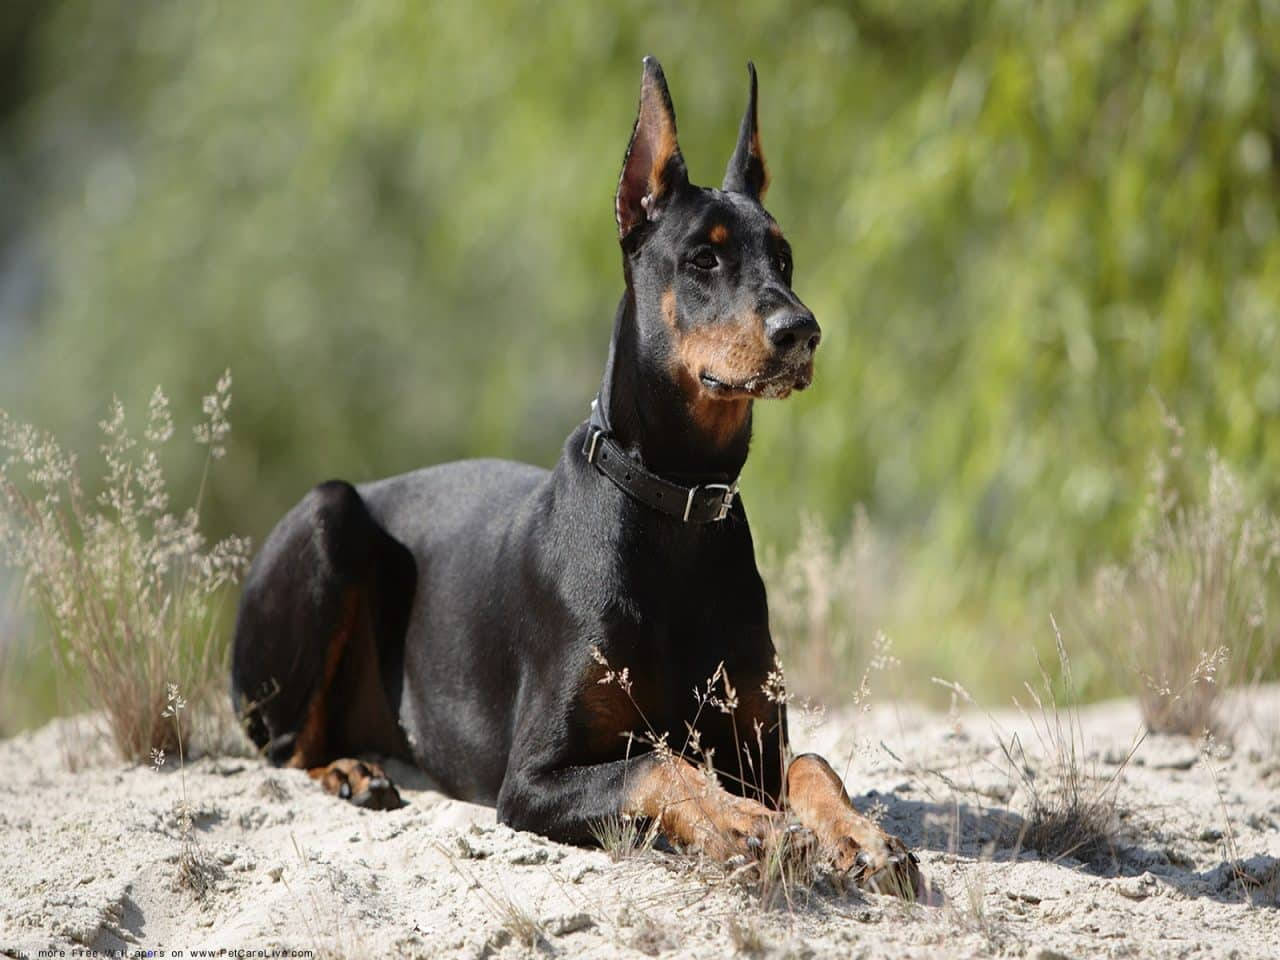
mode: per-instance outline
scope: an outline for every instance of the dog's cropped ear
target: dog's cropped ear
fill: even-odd
[[[741,122],[737,144],[728,165],[722,186],[722,190],[744,194],[756,200],[762,200],[769,185],[768,172],[760,144],[757,117],[757,79],[754,64],[748,61],[748,70],[750,79],[748,104]]]
[[[645,57],[638,113],[617,189],[615,208],[620,238],[626,238],[641,222],[658,220],[664,204],[688,182],[686,168],[677,142],[675,114],[661,66],[653,57]]]

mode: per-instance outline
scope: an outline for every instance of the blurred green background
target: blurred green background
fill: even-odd
[[[235,372],[230,453],[210,479],[208,530],[262,536],[312,483],[335,475],[359,481],[450,458],[495,454],[550,466],[598,384],[621,280],[611,199],[634,113],[642,55],[657,55],[671,83],[685,155],[695,182],[719,184],[745,98],[747,58],[760,68],[762,140],[774,179],[767,201],[796,249],[796,286],[825,329],[815,388],[785,403],[761,403],[743,489],[764,558],[793,547],[805,512],[839,545],[862,503],[879,547],[860,576],[861,618],[889,631],[906,662],[995,696],[1020,686],[1031,650],[1052,640],[1047,614],[1129,545],[1166,408],[1184,424],[1188,449],[1218,448],[1263,499],[1280,494],[1280,232],[1280,2],[919,2],[624,4],[295,0],[265,3],[68,0],[7,0],[0,17],[0,406],[83,449],[92,476],[96,424],[114,393],[140,418],[157,382],[191,421],[223,368]],[[0,727],[39,716],[35,667],[12,653]],[[170,463],[175,490],[195,492],[203,449],[179,442]],[[23,632],[0,616],[0,636]]]

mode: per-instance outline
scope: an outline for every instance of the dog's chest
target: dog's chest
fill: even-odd
[[[777,722],[777,706],[766,695],[773,656],[766,629],[761,635],[742,634],[740,648],[713,646],[698,638],[678,637],[669,642],[605,644],[593,648],[592,658],[582,666],[573,713],[575,731],[588,752],[600,760],[617,758],[660,743],[693,762],[701,761],[709,750],[720,765],[756,738],[756,724],[767,730]]]

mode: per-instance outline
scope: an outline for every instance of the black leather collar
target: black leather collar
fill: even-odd
[[[737,479],[728,484],[711,483],[688,487],[668,481],[650,472],[634,459],[614,440],[601,412],[598,398],[593,400],[583,452],[588,462],[632,498],[658,511],[686,523],[713,523],[726,519],[739,492]]]

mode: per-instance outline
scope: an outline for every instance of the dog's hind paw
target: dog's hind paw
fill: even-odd
[[[309,775],[318,781],[326,792],[350,802],[356,806],[374,810],[394,810],[404,805],[397,789],[380,765],[351,758],[342,758],[322,767],[309,771]]]

